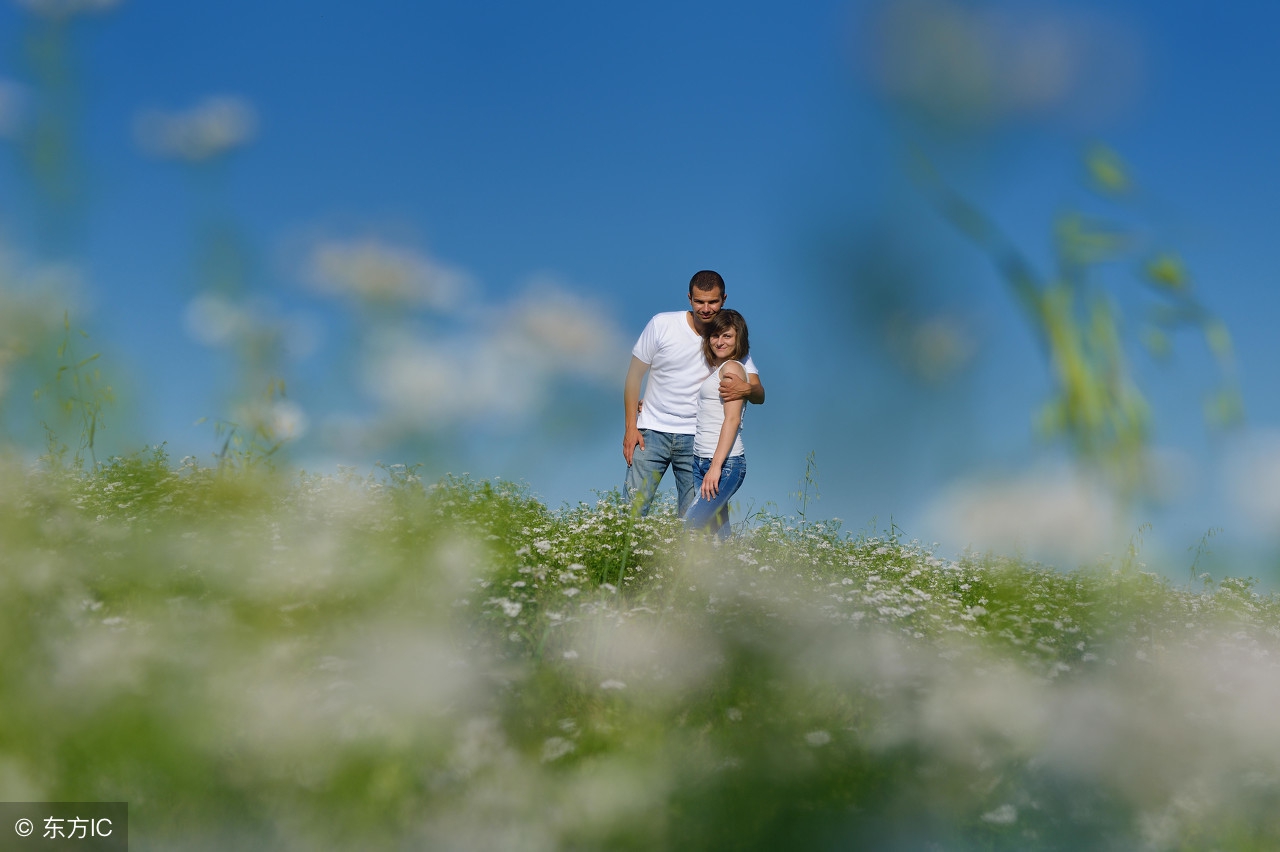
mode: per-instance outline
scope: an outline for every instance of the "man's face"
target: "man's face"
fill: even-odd
[[[695,288],[690,293],[690,302],[695,322],[699,328],[710,319],[723,307],[724,301],[723,293],[717,288],[704,290]]]

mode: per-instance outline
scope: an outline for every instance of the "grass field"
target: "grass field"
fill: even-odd
[[[516,484],[452,478],[426,485],[404,466],[327,477],[171,463],[160,449],[85,471],[2,463],[0,486],[0,794],[6,800],[128,800],[133,849],[1062,849],[1280,849],[1280,601],[1237,579],[1179,589],[1129,558],[1068,572],[996,557],[943,560],[895,533],[848,535],[835,524],[756,514],[725,547],[688,537],[669,505],[637,519],[615,493],[593,504],[549,509]]]

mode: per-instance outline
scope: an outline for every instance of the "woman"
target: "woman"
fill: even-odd
[[[696,498],[684,516],[687,529],[714,531],[724,540],[729,536],[728,502],[741,485],[746,474],[745,455],[740,433],[744,404],[742,400],[722,401],[718,393],[722,374],[732,374],[746,382],[746,370],[740,362],[749,354],[748,330],[743,316],[733,309],[722,309],[705,323],[703,334],[703,353],[711,372],[699,388],[694,442]]]

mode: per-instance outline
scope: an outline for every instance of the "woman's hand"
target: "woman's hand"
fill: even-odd
[[[709,500],[713,498],[717,495],[719,488],[719,483],[722,473],[722,464],[713,462],[709,468],[703,479],[700,492],[703,499]]]

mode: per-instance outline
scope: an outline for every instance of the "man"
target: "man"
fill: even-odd
[[[722,276],[706,269],[693,275],[689,287],[690,311],[661,313],[650,319],[636,344],[624,388],[625,428],[622,453],[628,465],[625,486],[628,495],[646,514],[663,475],[670,466],[676,478],[679,514],[683,515],[695,498],[693,438],[695,433],[697,388],[708,375],[701,348],[703,327],[725,304],[725,285]],[[749,356],[745,364],[748,381],[726,375],[720,386],[721,398],[763,404],[765,395],[754,364]],[[649,374],[642,406],[639,398],[644,375]]]

